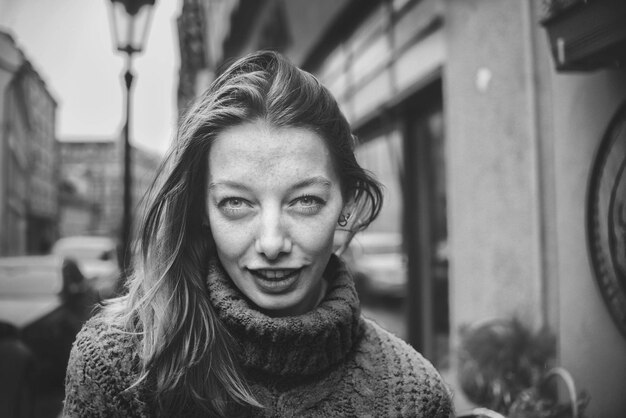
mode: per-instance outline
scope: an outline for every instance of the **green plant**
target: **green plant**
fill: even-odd
[[[545,374],[537,385],[525,390],[519,394],[509,409],[508,414],[508,418],[583,418],[583,412],[589,401],[589,397],[586,392],[577,393],[573,379],[568,371],[560,367],[556,367],[551,369]],[[563,382],[567,390],[568,403],[559,403],[557,394],[556,381],[557,376]]]
[[[549,418],[566,417],[567,407],[558,404],[556,391],[553,384],[548,383],[553,374],[569,376],[568,384],[574,381],[565,370],[554,368],[555,354],[555,337],[546,327],[534,332],[516,318],[510,319],[497,319],[462,327],[460,331],[460,343],[458,352],[459,366],[459,383],[468,399],[478,405],[492,409],[512,418]],[[579,418],[589,399],[585,394],[574,397],[573,401],[579,413],[575,418]]]

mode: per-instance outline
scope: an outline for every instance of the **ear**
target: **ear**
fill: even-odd
[[[356,207],[356,202],[354,201],[354,197],[351,197],[343,203],[342,212],[344,214],[352,213]]]
[[[340,216],[340,218],[344,219],[348,223],[343,226],[347,229],[352,229],[351,226],[353,226],[355,221],[357,207],[356,203],[352,197],[351,199],[344,203]]]
[[[357,207],[352,199],[343,205],[339,218],[341,220],[346,222],[338,225],[335,231],[333,242],[333,252],[339,256],[346,250],[352,239],[355,233],[351,230],[355,220],[354,210]]]

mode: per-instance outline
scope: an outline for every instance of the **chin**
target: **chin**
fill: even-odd
[[[257,304],[258,309],[262,312],[269,316],[274,317],[278,317],[294,315],[297,310],[297,304],[288,303],[282,302],[277,302],[275,303],[267,303]]]
[[[290,298],[286,295],[279,296],[267,298],[262,298],[257,301],[253,301],[259,310],[270,317],[276,317],[289,316],[301,314],[300,309],[302,302]]]

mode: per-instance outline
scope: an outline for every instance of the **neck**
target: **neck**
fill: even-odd
[[[325,279],[319,291],[316,307],[301,315],[278,317],[271,317],[261,312],[243,296],[218,264],[211,266],[207,283],[210,299],[221,321],[239,344],[239,359],[244,369],[286,376],[303,376],[320,372],[341,361],[349,353],[361,334],[360,310],[358,300],[352,279],[345,266],[338,258],[333,256],[324,274]]]

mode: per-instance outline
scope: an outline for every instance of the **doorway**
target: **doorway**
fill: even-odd
[[[408,256],[407,307],[408,342],[434,362],[437,367],[447,367],[449,352],[448,242],[445,137],[441,80],[425,88],[408,101],[403,113],[404,125],[404,164],[405,168],[403,229],[406,252]]]

